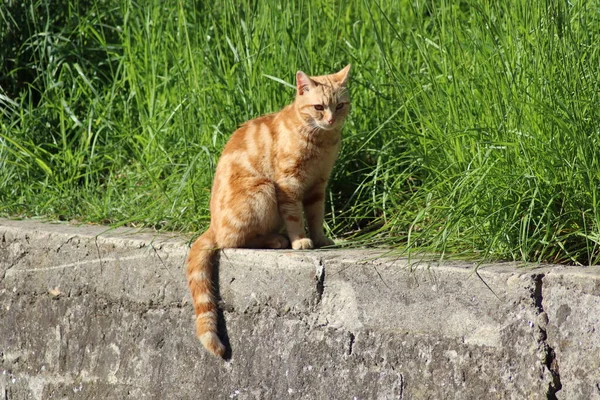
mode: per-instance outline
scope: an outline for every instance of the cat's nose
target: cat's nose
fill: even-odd
[[[335,120],[334,118],[330,118],[328,121],[328,122],[331,126],[335,121]]]

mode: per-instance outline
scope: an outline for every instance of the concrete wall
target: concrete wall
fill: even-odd
[[[0,220],[0,399],[478,399],[600,399],[600,267],[520,267],[511,263],[482,266],[479,280],[471,263],[411,264],[407,260],[364,251],[271,251],[227,250],[221,255],[220,284],[224,324],[223,330],[231,350],[229,361],[218,360],[205,352],[193,334],[193,312],[184,277],[184,260],[188,247],[181,238],[96,227],[75,228],[65,225]]]

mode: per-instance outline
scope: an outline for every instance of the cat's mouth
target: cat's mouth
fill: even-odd
[[[338,124],[336,123],[332,124],[324,123],[320,123],[315,121],[314,126],[316,128],[320,130],[328,131],[336,129],[338,126]]]

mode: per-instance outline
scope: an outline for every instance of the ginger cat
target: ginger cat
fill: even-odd
[[[217,166],[212,189],[210,204],[211,219],[209,229],[192,244],[187,260],[187,278],[196,314],[196,334],[207,350],[221,358],[226,350],[217,334],[217,308],[213,278],[215,256],[220,248],[288,248],[290,244],[296,250],[332,245],[333,241],[324,235],[323,225],[326,184],[340,148],[342,125],[350,110],[350,100],[347,88],[350,64],[340,71],[331,75],[310,77],[300,70],[296,73],[297,87],[295,101],[279,112],[263,116],[247,122],[234,132],[224,149]],[[307,221],[309,237],[306,236],[303,210]],[[279,234],[285,226],[288,237]]]

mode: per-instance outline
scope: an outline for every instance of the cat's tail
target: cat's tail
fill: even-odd
[[[218,251],[216,241],[213,233],[210,228],[192,244],[187,260],[187,269],[186,274],[194,306],[196,318],[196,334],[199,339],[206,349],[216,356],[223,357],[225,351],[225,347],[221,342],[217,333],[217,305],[214,287],[219,282],[213,282],[214,275],[214,260]]]

